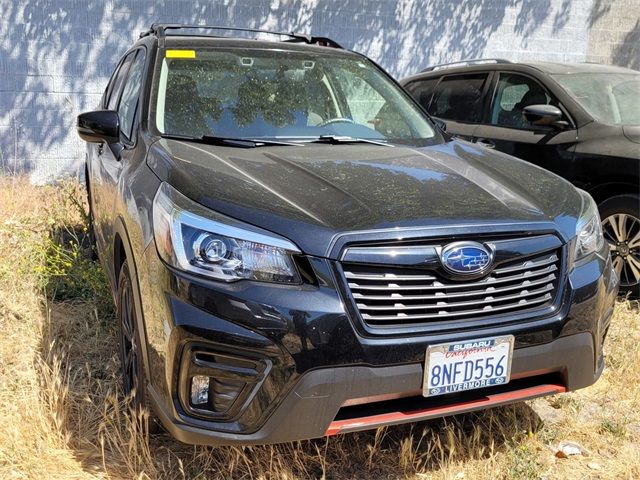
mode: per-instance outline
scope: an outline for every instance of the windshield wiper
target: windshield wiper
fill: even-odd
[[[188,141],[205,143],[211,145],[216,145],[243,148],[253,148],[265,146],[303,146],[299,143],[289,142],[256,138],[245,138],[223,137],[207,135],[204,135],[200,137],[195,137],[179,135],[173,135],[163,134],[162,137],[165,138]]]
[[[322,135],[304,143],[322,143],[335,144],[358,143],[368,143],[383,146],[390,147],[395,146],[385,141],[379,140],[375,140],[360,138],[353,137],[349,136],[329,135]]]

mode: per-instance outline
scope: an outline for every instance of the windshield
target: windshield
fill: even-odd
[[[596,119],[607,124],[626,125],[640,125],[640,74],[586,73],[584,74],[565,74],[553,76],[562,86],[566,88],[576,101]]]
[[[263,49],[217,49],[198,48],[194,50],[161,50],[162,61],[156,83],[155,108],[151,112],[156,128],[161,134],[194,137],[205,136],[302,141],[327,136],[340,136],[421,146],[435,142],[441,138],[424,114],[409,100],[408,96],[370,62],[361,57]]]

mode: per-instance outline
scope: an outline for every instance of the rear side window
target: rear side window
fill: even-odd
[[[431,79],[418,80],[411,83],[406,87],[410,93],[425,110],[429,111],[430,102],[433,95],[434,88],[440,78],[429,78]]]
[[[462,122],[474,123],[482,121],[482,93],[486,82],[489,75],[485,73],[476,73],[467,75],[454,75],[443,78],[435,89],[429,108],[429,113],[435,117]]]
[[[488,73],[480,73],[476,74],[458,75],[444,77],[436,88],[428,110],[431,115],[448,120],[472,123],[476,123],[482,121],[482,110],[483,90],[488,77]]]
[[[143,50],[138,50],[135,60],[130,69],[123,91],[118,110],[121,132],[127,139],[132,140],[132,134],[133,124],[137,107],[139,94],[144,66],[145,54]]]

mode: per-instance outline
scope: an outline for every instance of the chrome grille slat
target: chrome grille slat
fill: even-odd
[[[438,278],[436,276],[428,275],[408,275],[384,274],[358,274],[350,272],[345,272],[345,276],[349,279],[360,280],[383,281],[398,280],[411,280],[415,281],[428,280],[435,280]]]
[[[445,296],[448,298],[457,298],[473,296],[478,296],[490,294],[497,294],[513,290],[529,288],[545,284],[553,281],[556,277],[552,274],[539,280],[533,281],[526,280],[520,283],[503,287],[497,287],[489,286],[481,290],[473,291],[450,293],[438,293],[430,295],[404,295],[400,293],[396,293],[389,295],[367,295],[355,292],[353,294],[354,299],[359,300],[438,300]]]
[[[363,319],[367,320],[368,323],[393,320],[401,320],[404,324],[408,320],[434,320],[432,319],[445,320],[453,317],[468,316],[481,313],[485,314],[489,311],[492,313],[508,310],[515,308],[521,308],[524,304],[528,307],[537,304],[545,302],[551,299],[551,295],[547,293],[544,297],[526,302],[518,302],[513,304],[505,305],[499,307],[478,309],[474,310],[450,313],[445,313],[422,315],[408,315],[382,316],[373,316],[369,314],[362,314]]]
[[[498,275],[512,272],[521,270],[524,268],[536,268],[540,266],[545,266],[554,263],[558,261],[557,255],[553,254],[546,258],[541,260],[531,261],[525,262],[525,265],[518,265],[509,267],[497,268],[493,272]]]
[[[473,288],[479,286],[490,286],[504,283],[512,281],[524,280],[557,271],[557,265],[549,265],[542,270],[536,271],[527,270],[517,275],[495,279],[497,278],[491,276],[481,281],[457,284],[456,283],[444,284],[438,280],[437,285],[407,285],[401,286],[392,282],[388,286],[379,285],[361,285],[354,282],[347,283],[351,289],[382,290],[431,290],[454,289]]]
[[[536,253],[503,262],[485,277],[477,280],[463,280],[449,279],[441,271],[416,268],[350,263],[342,264],[345,279],[355,304],[364,323],[374,327],[400,327],[452,320],[476,319],[495,316],[501,313],[518,312],[549,305],[554,300],[559,283],[562,250],[559,248]]]
[[[519,294],[495,297],[489,296],[490,298],[474,300],[465,302],[457,302],[449,303],[445,301],[440,301],[432,305],[407,305],[396,303],[394,305],[372,306],[360,303],[356,304],[361,311],[380,311],[393,310],[397,311],[435,309],[464,307],[467,306],[489,304],[493,302],[517,299],[540,295],[553,290],[553,284],[549,283],[543,288],[532,291],[523,290]]]

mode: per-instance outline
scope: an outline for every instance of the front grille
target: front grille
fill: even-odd
[[[478,280],[454,281],[439,275],[437,271],[412,268],[399,268],[350,263],[342,265],[349,289],[363,321],[373,327],[397,327],[443,321],[485,318],[503,313],[512,313],[550,305],[558,287],[561,268],[561,249],[553,250],[499,264],[488,276]]]

